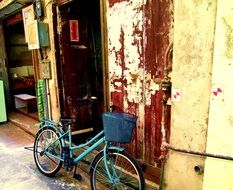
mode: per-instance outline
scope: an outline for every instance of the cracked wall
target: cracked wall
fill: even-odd
[[[180,98],[176,100],[173,97],[171,116],[171,125],[170,142],[171,146],[178,148],[202,152],[205,152],[206,148],[210,96],[212,71],[214,42],[215,29],[216,1],[199,1],[194,0],[188,1],[185,0],[175,1],[174,12],[174,35],[172,79],[172,91],[178,91],[180,95]],[[205,157],[203,157],[180,153],[175,151],[169,151],[169,156],[166,162],[164,181],[163,183],[164,189],[173,190],[182,190],[186,189],[193,190],[202,189],[203,183],[203,175],[198,175],[194,170],[195,165],[204,165]]]

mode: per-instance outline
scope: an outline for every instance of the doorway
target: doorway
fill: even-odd
[[[3,21],[3,29],[5,40],[5,49],[7,57],[7,65],[9,85],[10,97],[11,95],[10,111],[15,110],[19,111],[35,119],[38,119],[37,106],[36,96],[35,81],[35,77],[33,63],[32,53],[28,50],[28,46],[25,40],[24,28],[22,19],[20,19],[15,22],[11,23],[11,19]]]
[[[72,126],[73,131],[91,128],[94,130],[90,133],[81,134],[83,140],[103,129],[102,128],[102,113],[104,110],[104,99],[103,66],[101,38],[100,5],[99,0],[88,0],[86,1],[75,1],[59,6],[61,29],[59,35],[60,53],[61,51],[60,60],[60,71],[61,85],[60,90],[62,94],[62,116],[73,118],[74,122]]]

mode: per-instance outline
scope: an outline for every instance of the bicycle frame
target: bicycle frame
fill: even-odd
[[[104,135],[104,131],[103,131],[100,132],[87,142],[79,145],[75,146],[72,145],[72,136],[71,129],[70,125],[68,125],[68,129],[67,131],[62,133],[57,126],[58,125],[54,122],[50,120],[45,120],[45,124],[41,129],[48,127],[51,127],[55,128],[55,129],[59,135],[59,138],[49,144],[47,148],[44,150],[44,154],[45,154],[59,160],[64,162],[64,156],[60,157],[62,158],[56,156],[52,154],[48,151],[49,147],[53,145],[59,140],[61,140],[61,142],[64,149],[65,145],[65,140],[64,140],[68,135],[68,141],[70,153],[69,151],[69,157],[73,159],[73,151],[76,150],[81,149],[87,146],[91,145],[90,147],[85,150],[73,160],[74,162],[74,164],[76,164],[82,160],[94,150],[98,148],[100,145],[104,144],[104,150],[103,148],[104,156],[104,163],[107,173],[108,177],[110,181],[113,181],[113,179],[112,175],[111,175],[107,165],[107,158],[106,160],[107,149],[115,149],[119,151],[123,151],[125,149],[122,147],[114,146],[110,146],[109,148],[109,144],[105,139]],[[94,143],[92,142],[97,141]]]
[[[65,142],[64,140],[68,135],[69,147],[70,152],[68,157],[73,158],[73,151],[76,150],[81,149],[92,144],[89,148],[85,150],[79,155],[74,159],[74,163],[76,164],[83,159],[88,155],[94,150],[98,148],[102,143],[103,145],[105,141],[104,132],[102,131],[97,134],[97,135],[87,142],[79,145],[75,146],[72,145],[72,140],[70,126],[69,127],[68,131],[62,134],[59,131],[59,138],[49,144],[47,148],[44,151],[44,153],[59,160],[64,161],[64,158],[60,158],[52,154],[48,151],[49,147],[54,145],[57,141],[61,140],[62,146],[65,147]],[[97,140],[98,140],[97,142],[93,143],[93,142]]]

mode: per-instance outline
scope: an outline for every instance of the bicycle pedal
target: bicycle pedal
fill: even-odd
[[[73,178],[74,178],[80,181],[82,180],[82,176],[81,175],[77,173],[78,174],[74,173]]]

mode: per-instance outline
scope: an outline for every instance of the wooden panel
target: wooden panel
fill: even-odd
[[[17,13],[10,16],[3,20],[3,25],[6,26],[12,25],[23,20],[22,12],[20,11],[21,12],[17,12]]]
[[[155,0],[146,6],[146,17],[151,21],[151,25],[147,24],[145,25],[146,31],[148,38],[148,42],[145,48],[145,66],[148,71],[152,74],[152,78],[154,79],[163,77],[163,72],[165,64],[165,54],[170,42],[170,38],[172,30],[172,16],[173,18],[172,6],[173,6],[171,1],[163,1]],[[163,93],[161,90],[155,94],[151,96],[151,106],[146,106],[145,117],[145,121],[150,121],[150,123],[145,123],[146,127],[146,137],[151,140],[146,140],[146,157],[148,162],[154,165],[156,161],[160,155],[161,137],[161,127],[162,105],[161,101]],[[169,113],[169,109],[166,118],[166,124],[169,125],[170,111]]]
[[[137,129],[135,132],[134,138],[128,149],[133,155],[147,163],[154,166],[156,161],[160,155],[161,137],[161,127],[162,105],[161,101],[163,93],[156,84],[157,78],[162,78],[165,61],[165,53],[170,41],[170,37],[172,30],[172,1],[146,1],[146,4],[140,3],[135,3],[131,0],[109,0],[108,15],[109,45],[109,64],[110,80],[111,102],[119,107],[123,110],[135,114],[139,116]],[[121,21],[115,22],[114,21],[120,13],[125,19]],[[168,108],[167,119],[167,125],[169,122],[170,114]]]

